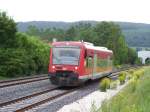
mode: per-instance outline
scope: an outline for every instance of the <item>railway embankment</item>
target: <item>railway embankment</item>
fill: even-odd
[[[110,89],[108,89],[104,92],[101,91],[103,90],[99,90],[95,91],[88,95],[68,105],[66,105],[57,112],[64,112],[62,111],[68,112],[72,111],[91,112],[127,112],[132,110],[134,112],[149,112],[150,110],[149,106],[150,104],[150,67],[144,67],[143,69],[131,70],[127,71],[126,79],[124,83],[120,82],[121,81],[120,79],[116,80],[118,84],[117,85],[117,86]],[[114,82],[109,85],[111,85],[110,88],[112,85],[114,86]]]
[[[146,67],[145,69],[144,67],[144,75],[140,77],[140,78],[135,81],[131,80],[127,86],[120,92],[114,97],[111,100],[104,102],[98,112],[130,112],[150,112],[150,67]]]

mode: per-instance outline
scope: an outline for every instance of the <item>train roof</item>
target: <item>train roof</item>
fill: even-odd
[[[73,45],[82,46],[83,43],[79,41],[60,41],[58,42],[53,42],[52,45],[64,46],[65,45]]]
[[[101,51],[113,53],[112,50],[110,50],[107,48],[106,47],[94,46],[85,45],[86,48],[88,49],[92,49],[97,51]]]
[[[109,48],[98,46],[94,46],[94,44],[92,43],[87,42],[75,41],[63,41],[59,42],[53,42],[52,46],[53,44],[55,46],[56,45],[60,46],[69,45],[82,46],[86,47],[85,48],[94,50],[108,52],[113,53],[112,50],[107,49]]]

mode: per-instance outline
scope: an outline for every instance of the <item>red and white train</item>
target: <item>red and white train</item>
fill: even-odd
[[[104,47],[101,47],[95,46],[91,43],[83,42],[73,42],[75,41],[69,42],[66,41],[62,42],[54,42],[50,51],[49,73],[49,77],[52,84],[56,85],[65,86],[75,86],[80,84],[90,79],[95,79],[106,76],[107,75],[111,73],[112,69],[112,60],[113,52]]]

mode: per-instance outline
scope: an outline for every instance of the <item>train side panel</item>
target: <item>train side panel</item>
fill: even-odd
[[[85,72],[84,71],[85,77],[87,77],[89,79],[95,79],[106,76],[107,75],[111,73],[112,71],[112,57],[113,53],[112,52],[104,51],[97,50],[93,49],[86,49],[86,53],[84,70]]]
[[[92,79],[94,79],[102,77],[107,75],[111,73],[112,69],[112,53],[101,51],[95,51],[94,56],[94,61],[93,74]]]

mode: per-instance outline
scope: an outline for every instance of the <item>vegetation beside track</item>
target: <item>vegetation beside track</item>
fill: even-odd
[[[5,80],[9,78],[6,77],[0,76],[0,80]]]
[[[143,70],[133,72],[132,70],[128,72],[134,73],[131,75],[134,75],[133,79],[131,79],[128,85],[120,92],[114,97],[111,100],[107,101],[104,102],[99,110],[96,111],[99,112],[150,112],[150,67],[146,67],[145,69],[144,67],[144,75],[142,75]],[[143,76],[140,76],[141,75]]]
[[[48,44],[43,42],[39,38],[31,36],[25,35],[27,34],[19,33],[17,30],[16,24],[14,21],[14,20],[7,16],[8,15],[4,12],[0,12],[0,79],[10,78],[15,77],[19,77],[26,76],[34,74],[47,73],[49,58],[49,52],[50,48]]]

